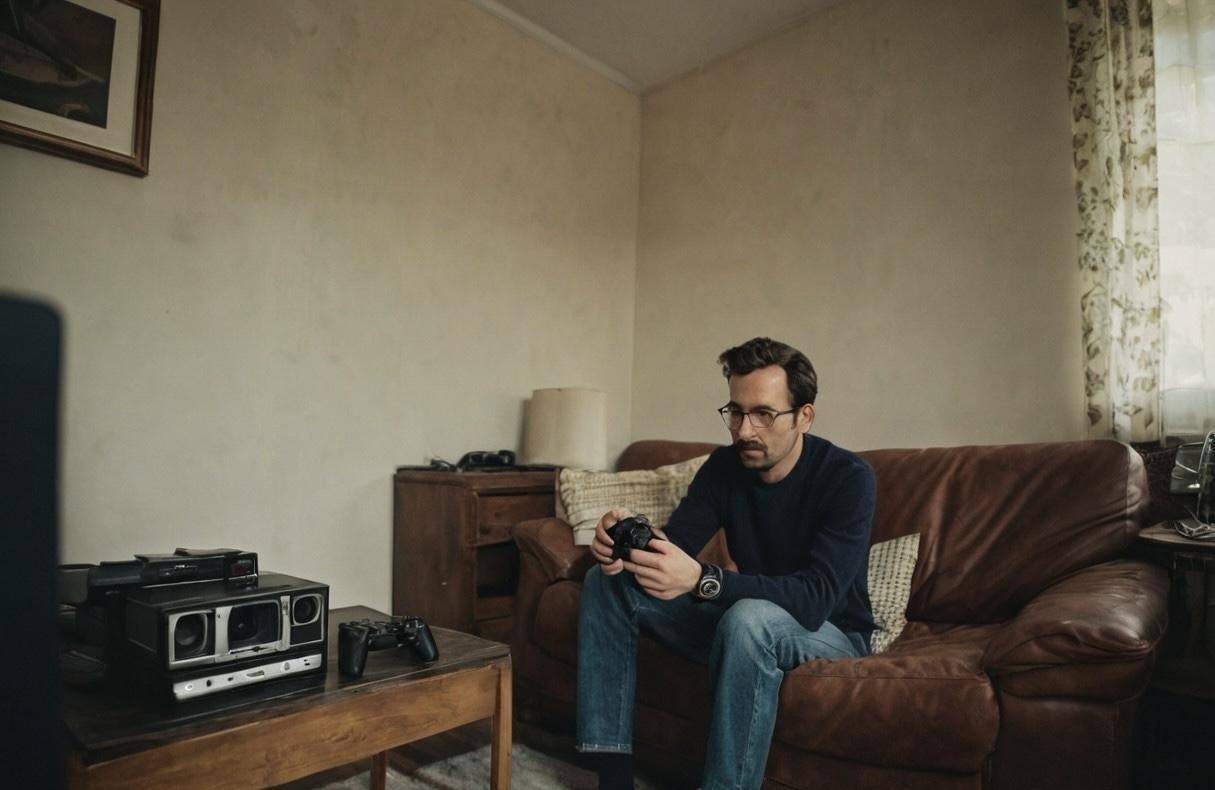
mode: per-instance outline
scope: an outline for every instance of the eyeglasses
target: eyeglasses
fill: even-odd
[[[771,427],[779,416],[796,413],[796,408],[785,411],[775,412],[768,410],[746,411],[730,406],[723,406],[718,411],[727,427],[731,430],[736,430],[741,427],[744,417],[748,418],[752,426],[765,429]]]

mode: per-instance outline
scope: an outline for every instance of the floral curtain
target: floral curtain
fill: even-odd
[[[1158,402],[1161,349],[1153,37],[1151,0],[1064,0],[1071,60],[1068,83],[1072,109],[1073,160],[1079,221],[1078,260],[1082,275],[1081,309],[1085,391],[1090,437],[1115,437],[1125,441],[1149,441],[1159,438]]]
[[[1165,441],[1194,440],[1215,429],[1215,187],[1215,48],[1215,0],[1153,0],[1159,163],[1160,273],[1164,336],[1161,419]]]

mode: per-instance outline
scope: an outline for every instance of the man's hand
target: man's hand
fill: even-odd
[[[606,530],[629,515],[622,509],[612,509],[605,513],[600,519],[595,528],[595,536],[590,547],[592,555],[601,566],[602,573],[609,576],[617,574],[624,570],[624,564],[622,560],[612,558],[613,542]]]
[[[700,563],[670,541],[663,538],[656,537],[647,544],[647,550],[630,550],[630,560],[623,562],[623,568],[633,573],[642,589],[653,597],[663,600],[671,600],[696,588],[701,574]]]

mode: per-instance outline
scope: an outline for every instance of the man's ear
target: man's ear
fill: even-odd
[[[801,427],[801,432],[804,433],[808,431],[812,425],[815,417],[815,410],[813,404],[802,404],[798,411],[798,422]]]

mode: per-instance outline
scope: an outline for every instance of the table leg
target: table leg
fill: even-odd
[[[512,674],[510,662],[506,662],[499,670],[497,703],[492,723],[491,748],[491,790],[509,790],[510,784],[512,732]]]
[[[386,777],[388,753],[385,751],[373,755],[371,759],[370,782],[370,790],[386,790]]]

